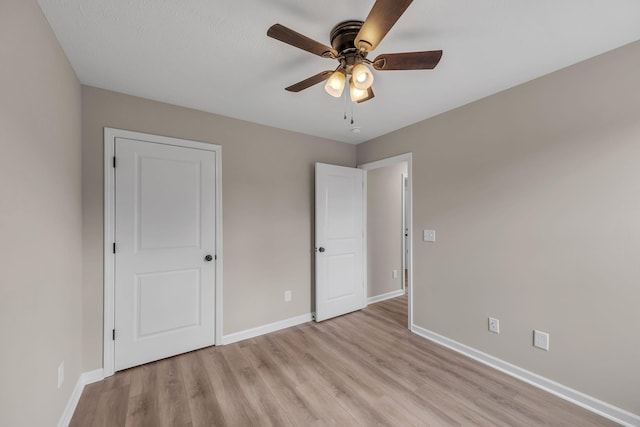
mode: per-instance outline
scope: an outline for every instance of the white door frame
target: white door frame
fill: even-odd
[[[407,241],[409,255],[408,264],[408,282],[409,286],[408,299],[408,329],[411,329],[413,324],[413,292],[414,288],[413,283],[413,238],[412,234],[413,228],[413,222],[412,169],[412,153],[407,153],[359,165],[358,168],[366,170],[372,170],[397,164],[403,162],[407,162],[407,194],[406,207],[408,210],[408,222],[407,226],[409,230]],[[364,246],[367,249],[367,234],[365,231]],[[367,230],[367,224],[365,223],[365,230]],[[367,190],[365,183],[365,195]],[[367,279],[365,274],[365,284]],[[365,203],[365,212],[367,206]],[[404,285],[404,276],[403,278],[403,287]]]
[[[403,292],[407,293],[406,292],[406,284],[407,280],[405,276],[405,269],[408,276],[408,268],[409,266],[407,254],[408,224],[407,223],[406,216],[408,211],[406,208],[406,195],[408,191],[407,186],[408,178],[408,174],[403,174],[401,177],[401,188],[402,202],[401,200],[402,208],[402,229],[401,233],[402,239],[402,285]]]
[[[115,184],[114,163],[115,138],[121,138],[210,151],[216,152],[215,215],[215,252],[217,259],[215,278],[215,332],[214,343],[219,346],[222,342],[222,321],[223,317],[222,286],[223,255],[222,248],[222,199],[221,146],[213,144],[104,127],[104,258],[103,349],[103,375],[106,377],[114,374],[114,364],[115,348],[111,333],[114,329],[114,317],[115,303],[114,299],[115,279],[115,258],[113,252],[113,245],[115,241]]]

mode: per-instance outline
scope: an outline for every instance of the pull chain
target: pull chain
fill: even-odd
[[[351,119],[350,123],[352,126],[355,122],[354,117],[354,102],[351,102]]]
[[[343,96],[344,102],[344,113],[343,120],[347,121],[347,97],[346,90],[344,90],[343,92],[344,98]]]

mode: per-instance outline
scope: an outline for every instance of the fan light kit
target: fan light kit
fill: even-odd
[[[384,37],[414,0],[377,0],[365,21],[350,20],[342,22],[335,26],[330,34],[331,48],[279,24],[269,27],[268,36],[321,57],[339,60],[340,65],[334,70],[326,70],[286,88],[287,91],[299,92],[326,80],[325,91],[330,95],[337,98],[341,97],[348,83],[350,97],[353,102],[360,103],[374,98],[372,87],[374,76],[372,68],[378,71],[434,69],[442,57],[442,50],[386,54],[378,55],[372,62],[367,57],[368,53],[375,49]]]

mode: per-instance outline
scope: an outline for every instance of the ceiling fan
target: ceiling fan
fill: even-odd
[[[414,0],[377,0],[365,21],[349,20],[337,24],[330,33],[331,48],[279,24],[272,25],[267,32],[268,36],[321,57],[339,60],[340,64],[335,70],[326,70],[290,86],[284,89],[293,92],[299,92],[326,80],[325,91],[336,98],[341,96],[348,81],[351,100],[359,103],[374,98],[372,87],[374,76],[368,65],[379,71],[433,69],[441,59],[442,50],[384,54],[379,55],[372,61],[367,59],[367,55],[374,50],[408,7]]]

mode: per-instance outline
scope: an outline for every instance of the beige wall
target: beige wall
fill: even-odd
[[[638,73],[640,69],[640,41],[614,51],[358,146],[358,164],[413,151],[414,205],[414,248],[415,320],[416,324],[640,415],[639,385],[640,267],[638,260],[640,249],[640,97]],[[532,348],[533,328],[550,332],[550,352]],[[436,228],[438,241],[433,244],[422,243],[421,234],[424,228]],[[502,332],[498,335],[487,332],[487,316],[500,318]]]
[[[636,197],[640,173],[640,91],[636,90],[640,65],[640,42],[358,146],[358,164],[410,151],[414,153],[414,247],[415,323],[638,414],[637,387],[640,381],[639,309],[640,198]],[[356,147],[88,87],[82,87],[82,136],[79,83],[35,1],[5,0],[0,3],[0,141],[2,152],[0,159],[0,309],[2,385],[0,389],[0,425],[52,425],[58,421],[79,374],[102,366],[102,242],[103,211],[102,128],[106,126],[215,143],[223,146],[224,293],[224,334],[310,312],[313,269],[313,162],[356,165]],[[530,347],[533,327],[551,332],[551,351],[547,353]],[[437,229],[438,242],[427,245],[420,239],[423,227]],[[501,319],[501,335],[486,332],[486,316]],[[65,384],[56,389],[56,372],[59,362],[65,361]],[[293,302],[284,304],[283,291],[293,290]]]
[[[85,371],[102,366],[103,217],[103,127],[111,127],[219,144],[222,148],[224,279],[224,317],[223,326],[225,335],[311,312],[311,287],[313,280],[313,175],[315,161],[355,167],[355,146],[245,122],[233,119],[84,86],[82,90],[83,114],[82,125],[83,149],[84,267],[84,339]],[[292,302],[284,303],[284,290],[292,290]]]
[[[2,0],[0,4],[0,302],[0,426],[52,426],[58,422],[82,369],[81,350],[81,270],[80,107],[80,86],[73,71],[36,2],[31,0]],[[57,367],[63,360],[65,365],[65,381],[61,389],[57,389]]]
[[[402,177],[407,171],[407,162],[402,162],[397,164],[367,171],[367,294],[369,298],[402,289],[402,279],[404,274],[402,270]],[[392,271],[397,269],[397,278],[393,280]]]

